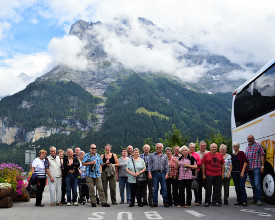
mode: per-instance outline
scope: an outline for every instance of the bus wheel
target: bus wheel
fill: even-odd
[[[265,171],[263,179],[263,185],[262,183],[263,189],[263,194],[265,199],[268,203],[275,204],[275,175],[273,170],[271,169],[267,169],[269,170]]]

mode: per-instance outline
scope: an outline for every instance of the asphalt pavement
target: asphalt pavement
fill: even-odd
[[[42,202],[46,207],[35,207],[35,198],[31,198],[31,202],[14,202],[13,207],[11,208],[0,208],[0,220],[45,220],[43,219],[52,220],[96,220],[102,219],[111,220],[125,220],[158,219],[180,220],[187,219],[210,219],[214,220],[241,219],[247,219],[251,220],[255,219],[275,219],[275,205],[266,204],[265,202],[263,206],[249,205],[246,207],[233,205],[236,201],[236,196],[234,187],[230,187],[230,193],[229,204],[228,206],[216,207],[210,206],[207,208],[202,205],[198,207],[193,204],[191,208],[180,208],[174,207],[164,208],[162,202],[162,197],[159,195],[159,207],[153,208],[148,206],[140,207],[136,205],[130,208],[127,204],[119,204],[120,200],[118,185],[117,183],[117,199],[118,205],[112,205],[108,208],[102,207],[99,205],[93,209],[88,202],[84,205],[74,206],[50,207],[50,198],[48,185],[45,189]],[[249,201],[252,197],[252,189],[247,189]]]

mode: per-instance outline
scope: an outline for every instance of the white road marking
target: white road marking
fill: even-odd
[[[206,216],[202,214],[193,210],[185,210],[185,212],[189,212],[188,213],[193,215],[197,217],[202,217]]]
[[[127,214],[127,219],[129,220],[133,220],[132,213],[130,212],[118,212],[117,219],[118,220],[122,220],[122,216],[123,214]]]
[[[258,212],[254,210],[248,209],[241,209],[240,211],[246,212],[254,214],[257,214],[258,216],[267,217],[271,217],[273,216],[267,213],[262,212]]]
[[[105,215],[105,212],[94,212],[90,215],[94,216],[92,217],[87,218],[90,220],[98,220],[103,219],[103,216],[101,215]]]
[[[275,208],[264,208],[265,210],[275,212]]]
[[[155,219],[153,220],[158,219],[164,219],[157,213],[159,212],[153,211],[147,211],[149,212],[144,212],[145,215],[147,219]]]

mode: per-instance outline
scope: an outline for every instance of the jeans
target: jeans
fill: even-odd
[[[179,204],[182,206],[191,206],[192,194],[191,185],[193,180],[191,179],[185,179],[181,180],[178,180],[179,190]],[[185,198],[185,188],[186,190],[186,201]]]
[[[48,179],[50,194],[50,199],[51,203],[60,203],[61,201],[61,191],[62,181],[62,177],[56,177],[52,179],[54,179],[54,183],[53,181],[52,183],[49,177]]]
[[[161,185],[161,189],[163,200],[164,203],[168,203],[167,189],[165,177],[165,172],[152,172],[153,186],[153,202],[154,204],[158,204],[158,196],[159,182]]]
[[[78,179],[74,174],[68,173],[68,176],[65,177],[66,185],[67,198],[67,202],[73,202],[73,203],[77,201],[77,191]],[[71,199],[71,192],[72,190],[73,197],[72,201]]]
[[[144,186],[145,185],[139,185],[135,183],[129,183],[130,188],[131,192],[131,197],[130,202],[131,204],[135,204],[135,198],[137,198],[137,200],[138,204],[142,204],[141,198],[142,196],[142,190]]]
[[[210,203],[211,201],[211,195],[212,197],[212,202],[213,204],[218,203],[222,204],[221,203],[221,194],[220,188],[221,184],[222,176],[211,176],[207,175],[206,178],[206,194],[205,203]],[[212,194],[212,186],[213,188],[213,197]]]
[[[45,187],[46,179],[47,178],[39,178],[38,181],[39,182],[38,187],[38,191],[36,193],[36,201],[35,205],[40,205],[42,200],[42,195]]]
[[[249,170],[248,173],[251,185],[252,185],[253,189],[253,198],[255,202],[256,200],[256,202],[261,200],[262,193],[261,184],[261,179],[260,168],[256,168],[253,170]]]
[[[126,187],[127,203],[131,202],[130,201],[130,195],[131,197],[130,190],[128,181],[128,177],[121,177],[120,175],[119,180],[119,185],[120,193],[121,201],[124,202],[124,195],[125,187]]]
[[[235,187],[235,189],[237,197],[237,202],[240,203],[247,203],[247,196],[245,186],[245,182],[247,177],[247,173],[245,171],[243,178],[240,177],[240,172],[232,172],[231,175],[233,179]]]
[[[169,178],[167,180],[166,178],[167,189],[167,193],[168,197],[169,205],[173,205],[171,204],[177,205],[178,203],[178,181],[177,179]]]

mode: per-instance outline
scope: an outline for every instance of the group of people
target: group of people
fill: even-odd
[[[205,198],[204,207],[211,205],[220,207],[222,203],[222,186],[224,189],[223,204],[228,206],[230,179],[233,178],[237,199],[235,205],[247,206],[247,196],[245,186],[245,182],[248,174],[253,188],[253,202],[261,206],[261,175],[264,171],[264,151],[262,146],[255,141],[254,135],[249,135],[246,152],[239,151],[240,143],[233,143],[234,153],[230,156],[227,152],[227,146],[223,144],[219,148],[215,142],[210,145],[210,151],[206,150],[206,143],[202,140],[199,145],[200,150],[195,152],[196,145],[192,142],[188,146],[174,146],[173,150],[168,147],[163,151],[163,143],[156,143],[155,152],[150,153],[150,145],[144,145],[142,155],[138,148],[134,148],[130,145],[122,150],[120,159],[111,150],[111,145],[105,145],[105,154],[98,155],[96,144],[91,144],[89,153],[82,152],[79,148],[75,148],[75,153],[70,147],[65,154],[63,150],[56,152],[56,147],[50,147],[50,156],[44,149],[39,152],[40,156],[32,162],[32,172],[36,173],[39,179],[38,190],[36,194],[36,206],[43,207],[41,203],[46,180],[48,178],[50,193],[51,206],[73,205],[77,206],[77,187],[86,184],[89,192],[84,199],[90,202],[92,207],[97,207],[96,192],[103,207],[109,207],[108,200],[108,190],[109,188],[112,205],[117,205],[116,196],[116,181],[119,182],[120,204],[127,203],[132,208],[137,200],[138,206],[148,205],[154,208],[158,206],[159,185],[165,208],[171,206],[190,208],[192,199],[192,191],[194,191],[195,206],[202,204],[202,189],[205,188]]]

